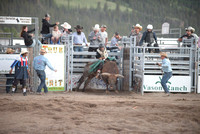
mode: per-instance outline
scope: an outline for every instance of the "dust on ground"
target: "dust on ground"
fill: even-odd
[[[168,97],[163,97],[164,93],[145,93],[143,97],[142,95],[128,92],[123,92],[116,94],[113,92],[107,95],[102,91],[92,91],[90,92],[73,92],[69,93],[59,92],[50,92],[46,95],[27,94],[28,96],[22,96],[22,93],[17,93],[13,96],[4,93],[0,93],[0,134],[75,134],[141,134],[150,134],[148,133],[157,134],[170,134],[174,133],[187,134],[200,134],[200,94],[172,94]]]

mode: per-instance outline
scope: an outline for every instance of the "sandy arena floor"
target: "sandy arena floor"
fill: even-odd
[[[185,134],[200,134],[200,95],[196,94],[173,94],[169,97],[163,97],[164,93],[147,93],[143,96],[133,93],[122,93],[116,94],[113,92],[108,95],[101,91],[93,91],[84,93],[80,92],[64,93],[63,92],[55,93],[51,92],[46,95],[40,95],[30,94],[24,98],[21,93],[17,93],[13,96],[2,93],[0,93],[0,134],[138,134],[172,134],[176,133]]]

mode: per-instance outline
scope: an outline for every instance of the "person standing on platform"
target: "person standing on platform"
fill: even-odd
[[[42,94],[41,91],[43,87],[44,89],[44,93],[48,93],[48,90],[45,82],[46,78],[46,74],[45,71],[46,65],[52,70],[56,72],[57,72],[57,70],[53,68],[48,59],[44,56],[46,53],[47,52],[43,49],[40,50],[40,55],[35,57],[33,63],[34,70],[36,71],[38,76],[41,81],[40,85],[38,86],[37,93],[41,95]]]
[[[77,31],[72,34],[73,36],[74,51],[77,52],[82,52],[83,50],[83,45],[85,42],[86,46],[88,46],[86,37],[85,36],[84,32],[82,32],[83,27],[79,25],[75,26],[77,27],[74,27],[76,30]],[[76,57],[82,58],[82,56],[74,56],[74,57],[78,58]]]
[[[106,32],[107,26],[106,25],[102,25],[100,30],[99,33],[101,34],[102,40],[102,44],[106,46],[107,46],[108,38],[108,33]]]

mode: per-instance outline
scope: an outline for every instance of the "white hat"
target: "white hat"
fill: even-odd
[[[190,31],[194,33],[195,31],[195,29],[193,27],[189,26],[189,27],[184,29],[187,31]]]
[[[100,28],[99,24],[95,24],[95,27],[94,25],[93,30],[99,30]]]
[[[136,26],[133,25],[133,28],[139,28],[140,30],[141,31],[143,27],[139,24],[134,25]]]
[[[21,55],[29,52],[26,50],[22,50],[20,54]]]
[[[151,29],[153,29],[153,25],[149,24],[148,23],[147,29],[153,30]]]
[[[66,22],[63,23],[65,24],[61,24],[62,27],[66,29],[71,29],[71,25]]]

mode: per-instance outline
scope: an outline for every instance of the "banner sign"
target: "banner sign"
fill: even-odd
[[[64,70],[65,72],[64,65],[65,67],[64,61],[65,63],[64,45],[42,45],[42,48],[46,50],[47,51],[47,55],[46,53],[45,56],[49,61],[52,66],[58,71],[56,72],[50,70],[47,66],[45,70],[46,74],[46,83],[49,91],[64,91],[65,89],[65,81]]]
[[[9,74],[9,71],[12,69],[10,67],[17,57],[18,56],[20,55],[18,54],[1,54],[0,57],[0,74]],[[13,72],[14,74],[14,69]]]
[[[168,82],[167,81],[167,86],[170,92],[191,92],[191,76],[172,76]],[[164,91],[161,85],[161,82],[162,76],[156,75],[158,76],[154,75],[144,75],[143,91],[146,92],[159,92]]]
[[[32,20],[31,17],[16,17],[4,16],[0,16],[0,24],[21,24],[28,25],[32,24]]]

